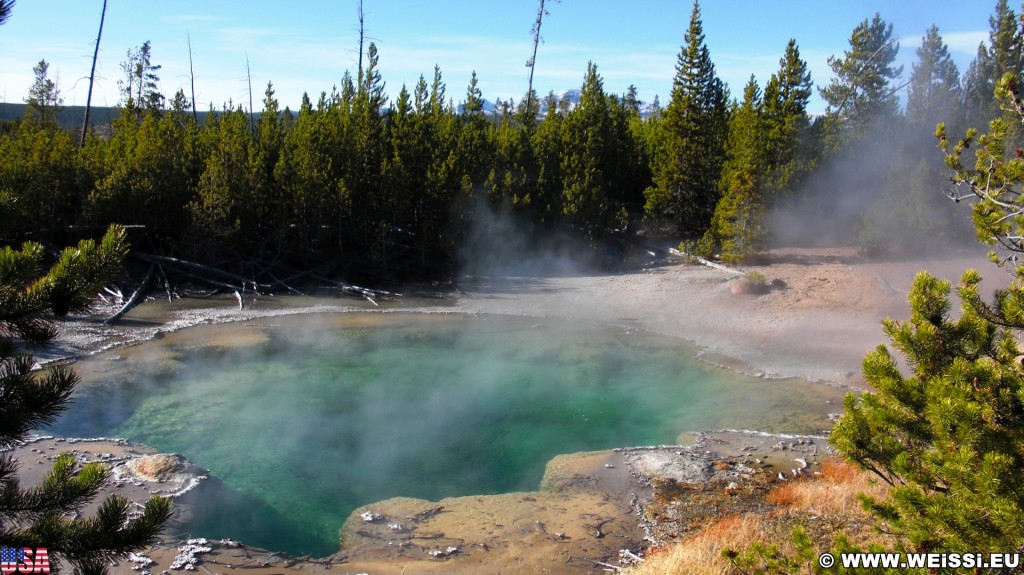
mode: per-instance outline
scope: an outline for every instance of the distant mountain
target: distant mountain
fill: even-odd
[[[74,131],[80,131],[85,115],[85,106],[65,106],[58,115],[57,120],[61,128]],[[90,125],[94,127],[111,125],[121,112],[119,108],[92,106],[90,114]],[[25,116],[26,103],[0,103],[0,122],[22,120]],[[204,121],[209,112],[198,111],[197,116],[201,125]]]
[[[75,131],[80,130],[85,114],[85,106],[65,106],[58,116],[58,123],[62,128]],[[92,106],[90,124],[96,126],[111,125],[120,113],[120,109],[113,107],[102,107]],[[0,103],[0,122],[21,120],[25,115],[26,103]],[[563,104],[570,110],[574,110],[581,102],[581,89],[570,89],[553,93],[559,105]],[[484,114],[489,117],[494,117],[497,112],[497,104],[484,98]],[[543,118],[547,113],[547,95],[541,95],[539,104],[538,117]],[[641,103],[641,116],[645,118],[653,114],[655,108],[649,103]],[[198,119],[201,125],[205,121],[208,111],[198,111]],[[458,113],[464,113],[464,104],[458,104]]]
[[[80,129],[84,120],[85,112],[85,106],[65,106],[57,117],[58,124],[65,129]],[[13,121],[23,119],[27,105],[23,103],[0,103],[0,121]],[[112,123],[119,113],[115,108],[108,108],[92,107],[90,123],[95,125]]]
[[[491,116],[495,115],[496,111],[496,104],[490,101],[485,98],[483,101],[483,111],[486,116]],[[459,104],[457,107],[457,113],[462,115],[465,111],[464,104]]]
[[[580,103],[582,94],[582,90],[578,89],[571,89],[552,93],[557,101],[560,108],[564,104],[570,111],[576,108]],[[540,96],[541,101],[539,115],[546,115],[548,111],[548,96]]]
[[[569,110],[573,110],[580,104],[582,93],[581,89],[572,89],[553,93],[560,107],[564,103]],[[656,109],[653,103],[641,102],[640,107],[640,111],[641,117],[645,118],[649,117],[655,113]],[[547,112],[547,97],[542,97],[539,115],[544,116]]]

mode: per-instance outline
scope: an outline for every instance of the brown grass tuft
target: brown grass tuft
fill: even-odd
[[[731,571],[731,564],[720,555],[725,548],[745,548],[763,537],[762,517],[754,514],[736,515],[721,518],[697,533],[673,545],[662,548],[642,564],[629,571],[630,575],[664,575],[668,574],[725,575]]]
[[[842,460],[834,459],[830,459],[823,462],[821,471],[823,479],[832,483],[840,484],[845,483],[863,482],[867,473],[854,465]]]
[[[765,495],[764,501],[776,508],[773,512],[731,515],[718,520],[676,544],[660,549],[641,565],[629,571],[630,575],[724,575],[732,571],[730,562],[721,556],[722,550],[728,548],[740,550],[749,549],[754,542],[774,543],[785,549],[791,547],[792,528],[799,524],[814,537],[817,545],[827,547],[838,530],[848,530],[854,540],[870,537],[872,521],[862,508],[857,494],[864,493],[884,500],[888,488],[869,473],[845,462],[829,460],[823,464],[820,475],[778,484]]]
[[[802,488],[800,483],[792,482],[787,482],[779,485],[774,488],[766,495],[765,499],[766,503],[777,506],[783,506],[787,507],[795,504],[798,500]]]

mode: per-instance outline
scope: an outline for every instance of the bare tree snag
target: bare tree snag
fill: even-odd
[[[105,18],[105,14],[107,6],[107,0],[104,0],[101,15],[100,25],[93,56],[89,85],[85,110],[85,114],[80,141],[80,146],[84,146],[89,127],[91,107],[91,99],[93,91],[95,76],[95,72],[99,49]]]
[[[115,314],[104,320],[103,324],[112,324],[120,319],[126,313],[141,301],[144,297],[155,277],[157,266],[151,263],[145,279],[131,297]]]
[[[357,9],[358,25],[358,32],[359,36],[358,47],[359,51],[358,56],[358,80],[361,85],[363,81],[363,57],[365,37],[365,13],[363,7],[363,1],[359,0]]]
[[[190,73],[191,95],[193,118],[195,123],[198,124],[197,110],[196,107],[195,84],[195,78],[194,74],[192,53],[191,46],[190,35],[187,35],[189,57]],[[250,89],[250,96],[251,94],[251,87]]]
[[[254,133],[253,118],[253,98],[251,78],[251,72],[249,62],[248,54],[246,52],[246,63],[248,84],[249,96],[249,121],[250,133]]]
[[[539,6],[535,22],[531,30],[533,37],[533,47],[532,54],[526,65],[530,68],[527,94],[526,111],[526,115],[531,118],[535,115],[533,112],[533,83],[536,60],[539,45],[542,41],[541,30],[542,22],[544,16],[549,14],[545,8],[545,4],[546,0],[539,0]]]

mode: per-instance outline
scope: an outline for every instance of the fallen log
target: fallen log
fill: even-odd
[[[172,264],[178,266],[182,266],[236,280],[240,282],[243,290],[246,283],[251,283],[249,278],[221,269],[203,264],[177,258],[139,252],[132,252],[131,256],[150,263],[163,264]]]
[[[178,273],[217,287],[232,291],[244,291],[244,284],[233,284],[216,280],[196,273],[190,272],[186,270],[179,269],[174,271]]]
[[[117,321],[126,313],[143,299],[145,294],[148,290],[154,279],[156,274],[156,265],[151,263],[145,279],[139,287],[122,307],[113,315],[106,319],[103,323],[108,325]]]
[[[604,568],[603,571],[608,572],[621,572],[623,569],[620,567],[607,563],[583,557],[577,558],[589,562],[593,564]]]
[[[380,290],[376,290],[348,284],[317,275],[310,275],[311,278],[321,282],[333,285],[340,288],[343,292],[362,297],[366,299],[379,308],[379,304],[372,298],[385,299],[395,299],[402,296],[399,294]]]
[[[711,261],[701,257],[690,254],[674,248],[669,248],[668,250],[670,254],[680,257],[692,259],[705,266],[739,275],[744,275],[747,273],[744,271]]]
[[[297,295],[304,295],[302,292],[294,288],[284,281],[279,279],[272,273],[268,271],[267,273],[274,282],[289,291]]]

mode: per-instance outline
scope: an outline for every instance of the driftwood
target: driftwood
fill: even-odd
[[[691,254],[686,253],[674,248],[669,248],[669,252],[673,255],[680,257],[693,259],[699,263],[708,267],[739,275],[745,275],[746,272],[738,269],[729,267]]]
[[[151,264],[144,280],[128,301],[113,315],[102,322],[109,325],[117,321],[126,313],[143,299],[145,294],[148,290],[154,279],[156,274],[156,265]]]
[[[605,518],[598,521],[598,523],[592,525],[590,524],[584,524],[585,529],[589,530],[593,530],[592,536],[599,539],[604,537],[605,535],[602,529],[604,525],[612,521],[612,518]]]
[[[244,290],[245,284],[249,283],[250,279],[240,275],[210,266],[167,256],[162,256],[137,252],[132,252],[131,256],[147,262],[159,264],[170,264],[186,267],[231,279],[238,280],[240,283],[238,289]],[[232,285],[222,282],[216,282],[225,287]],[[195,276],[199,279],[204,279],[204,276]]]
[[[407,517],[408,519],[419,522],[430,518],[440,513],[444,510],[444,506],[438,506],[433,508],[428,509]]]
[[[633,553],[627,549],[620,550],[620,554],[633,561],[637,563],[644,563],[645,559]]]
[[[285,281],[278,279],[273,273],[268,270],[267,275],[272,279],[279,285],[283,287],[290,292],[296,295],[304,295],[301,291],[294,288]]]
[[[394,293],[381,290],[374,290],[340,282],[318,275],[311,275],[310,277],[318,281],[339,287],[343,292],[365,298],[378,308],[380,306],[373,298],[384,299],[393,299],[401,296],[401,294]]]
[[[300,270],[280,262],[276,256],[270,260],[262,259],[252,260],[241,258],[221,263],[239,265],[249,271],[240,273],[223,269],[217,264],[205,264],[173,257],[134,251],[128,256],[149,265],[149,271],[144,281],[118,313],[107,319],[105,323],[113,323],[141,301],[151,287],[158,272],[162,277],[163,289],[170,302],[177,295],[173,287],[171,276],[183,277],[194,282],[216,288],[209,295],[226,292],[234,295],[239,302],[239,310],[244,308],[243,296],[249,293],[261,295],[282,289],[295,295],[305,295],[293,282],[300,280],[307,284],[315,283],[336,288],[343,293],[365,299],[379,308],[378,300],[398,299],[401,294],[349,284],[316,274],[314,269]],[[120,302],[125,299],[120,291],[104,288],[104,290]]]
[[[168,303],[172,303],[175,295],[177,295],[172,288],[169,280],[165,271],[162,266],[158,266],[161,275],[163,279],[163,283],[166,294],[168,299]]]
[[[116,301],[122,302],[124,301],[124,297],[122,292],[118,289],[112,289],[108,286],[104,286],[103,290],[118,300]]]
[[[603,567],[605,572],[620,572],[623,570],[621,567],[598,561],[582,557],[577,558],[594,564],[595,565]]]

